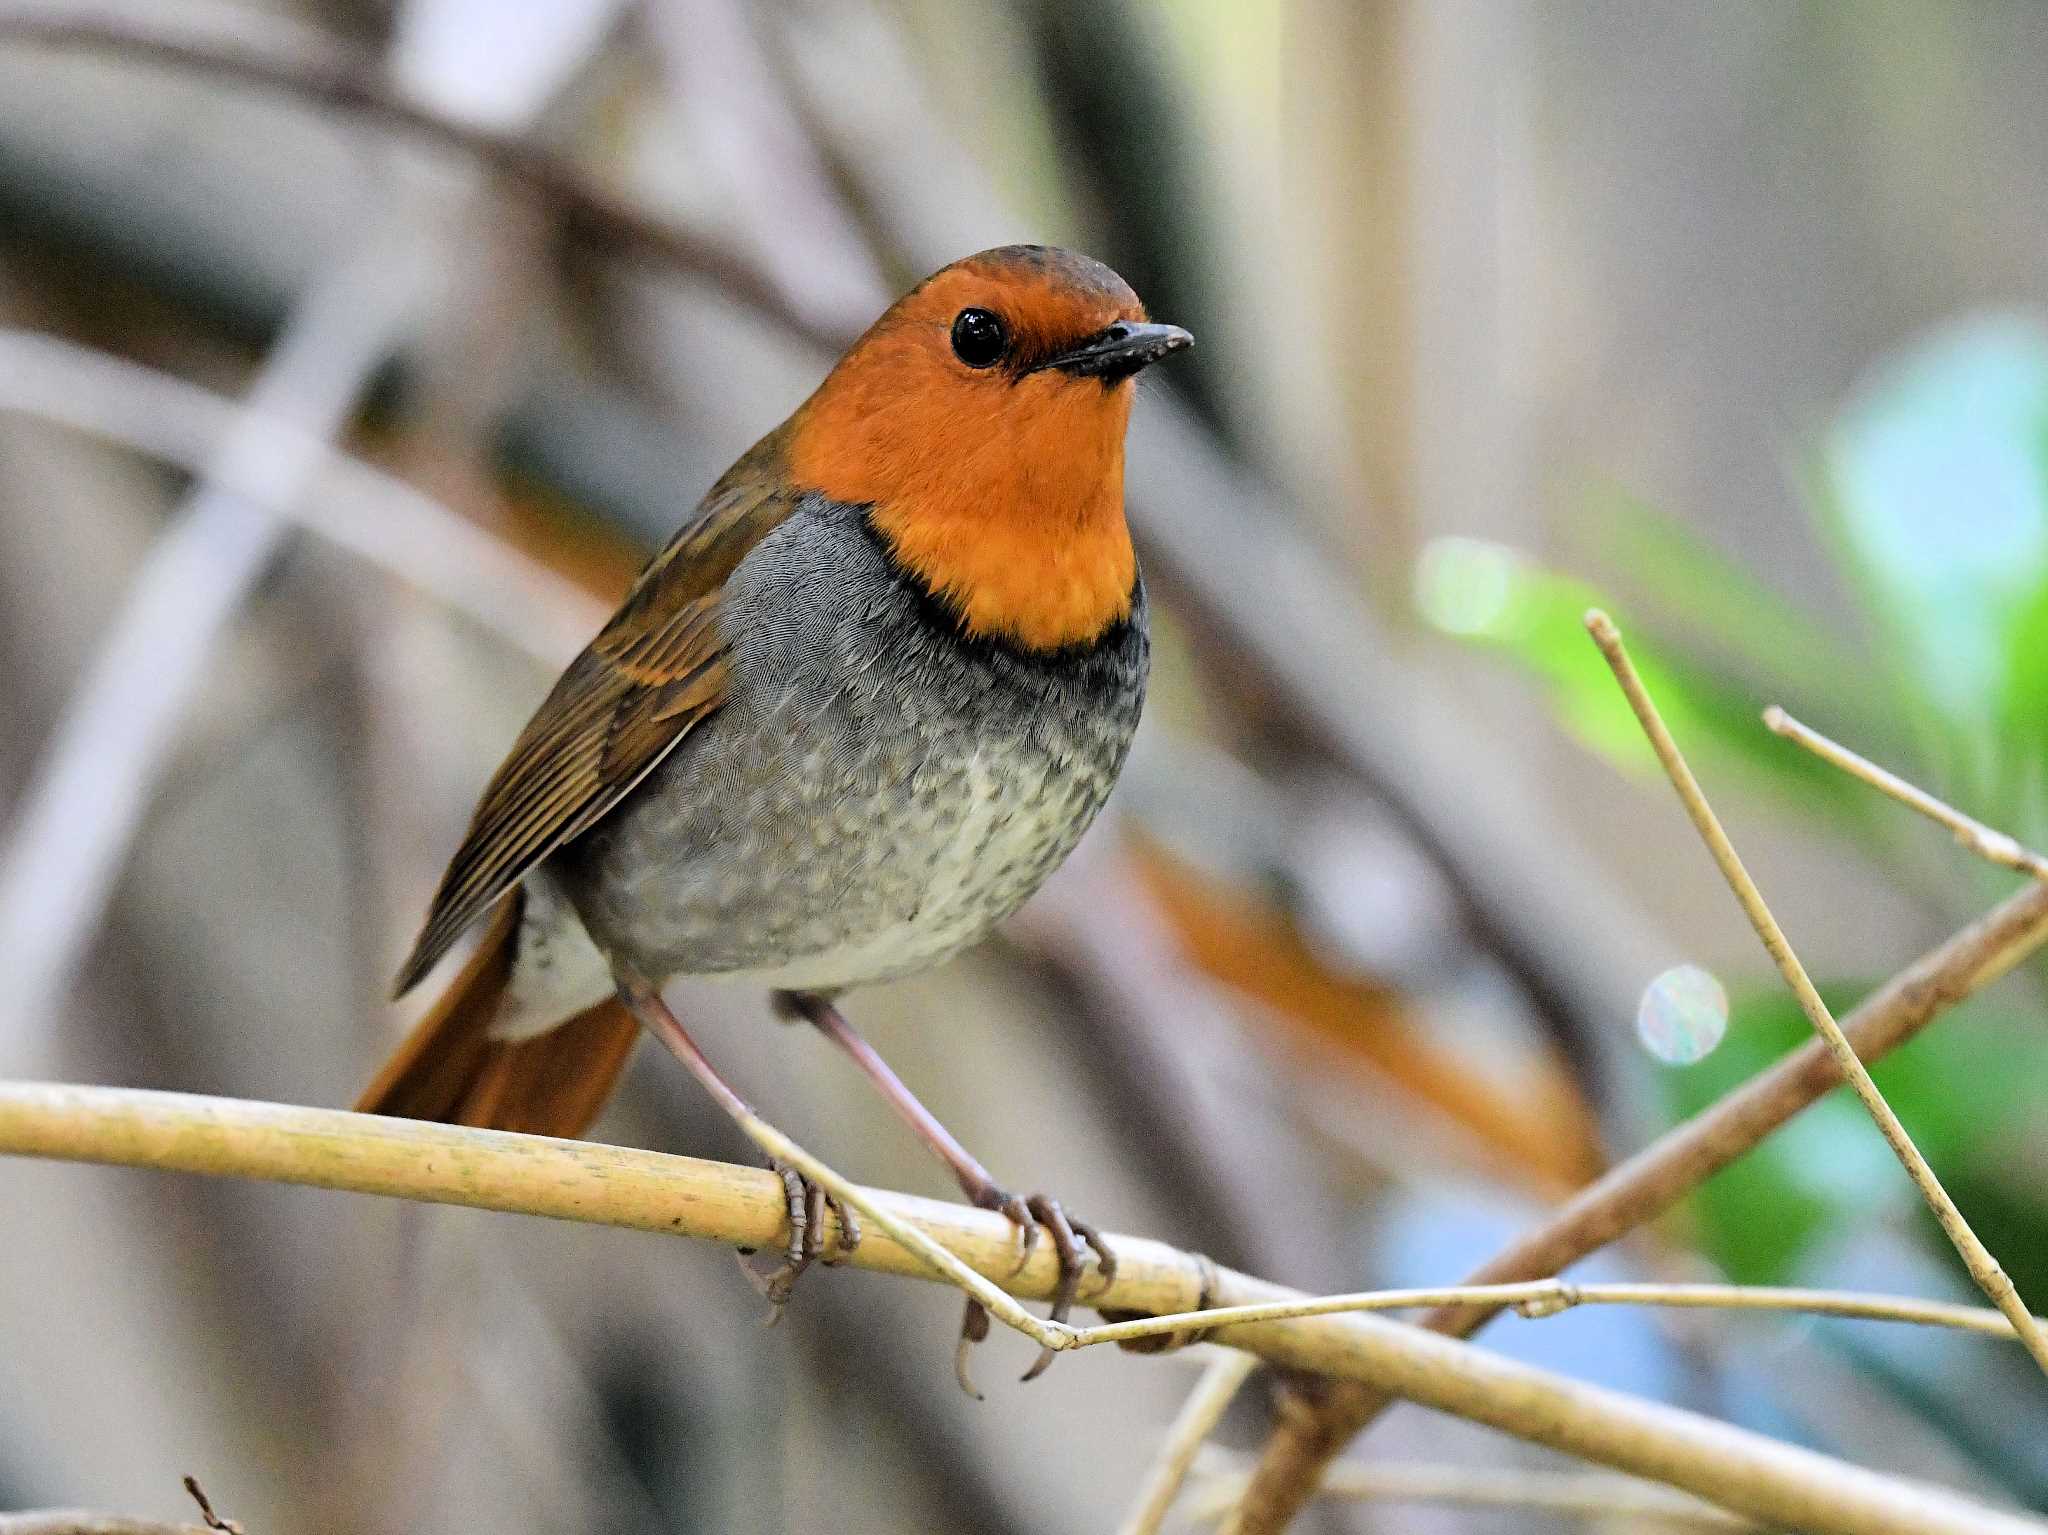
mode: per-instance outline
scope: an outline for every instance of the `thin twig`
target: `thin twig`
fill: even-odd
[[[781,1180],[765,1171],[608,1146],[311,1109],[136,1090],[0,1082],[0,1152],[244,1177],[534,1214],[763,1247],[783,1236],[787,1202]],[[1852,1465],[1657,1402],[1575,1381],[1416,1329],[1369,1316],[1328,1316],[1231,1327],[1226,1341],[1288,1368],[1356,1381],[1607,1466],[1669,1483],[1764,1522],[1827,1535],[2043,1535],[2048,1525]],[[1205,1289],[1222,1306],[1299,1300],[1298,1293],[1145,1238],[1111,1236],[1120,1266],[1100,1305],[1157,1314],[1196,1310]],[[1014,1228],[998,1213],[862,1188],[861,1199],[938,1242],[958,1259],[1018,1297],[1048,1299],[1058,1283],[1057,1262],[1044,1245],[1019,1269]],[[878,1223],[846,1261],[864,1269],[930,1278],[930,1260]]]
[[[1692,821],[1764,945],[1816,1032],[1941,1224],[1977,1284],[2011,1322],[2020,1339],[2043,1372],[2048,1374],[2048,1332],[2026,1307],[2009,1277],[1970,1227],[1892,1109],[1825,1004],[1738,855],[1635,670],[1616,627],[1604,612],[1589,612],[1585,624],[1608,663]]]
[[[1118,1528],[1117,1535],[1157,1535],[1202,1447],[1258,1363],[1254,1355],[1229,1350],[1216,1350],[1181,1408],[1144,1479],[1133,1508]]]
[[[1823,1041],[1815,1038],[1641,1150],[1583,1189],[1553,1215],[1466,1278],[1466,1284],[1515,1283],[1554,1275],[1671,1209],[1679,1200],[1842,1082],[1840,1071]],[[1871,993],[1842,1023],[1861,1057],[1876,1060],[1915,1037],[1942,1012],[1995,982],[2048,941],[2048,884],[2032,884],[1933,949]],[[1311,1495],[1325,1466],[1394,1399],[1387,1392],[1336,1382],[1312,1404],[1278,1423],[1260,1456],[1252,1488],[1233,1517],[1232,1535],[1272,1535],[1282,1530]],[[1499,1308],[1447,1307],[1432,1312],[1421,1325],[1450,1336],[1469,1336],[1499,1312]]]
[[[1988,826],[1789,715],[1782,707],[1773,704],[1763,712],[1763,721],[1769,729],[1951,831],[1958,843],[1991,863],[2042,880],[2048,880],[2048,860],[2012,836]]]
[[[2010,1321],[1998,1311],[1936,1300],[1811,1288],[1715,1284],[1583,1283],[1554,1279],[1513,1284],[1396,1289],[1325,1296],[1296,1302],[1210,1309],[1195,1313],[1137,1319],[1078,1329],[1070,1345],[1076,1348],[1123,1342],[1197,1328],[1207,1332],[1241,1323],[1313,1316],[1445,1307],[1512,1308],[1527,1318],[1553,1316],[1583,1305],[1619,1305],[1657,1308],[1776,1312],[1937,1326],[2010,1340],[2016,1336]]]
[[[1666,1528],[1726,1532],[1757,1530],[1755,1522],[1653,1484],[1603,1473],[1524,1471],[1460,1465],[1339,1463],[1318,1489],[1323,1496],[1359,1501],[1445,1504],[1576,1516],[1593,1520],[1651,1520]],[[1187,1511],[1198,1522],[1220,1519],[1239,1501],[1251,1479],[1247,1471],[1239,1470],[1203,1477]]]
[[[710,1066],[654,986],[639,976],[626,974],[621,977],[620,995],[635,1016],[685,1064],[761,1151],[772,1160],[791,1167],[925,1261],[934,1275],[964,1291],[994,1317],[1052,1351],[1073,1347],[1075,1330],[1062,1323],[1039,1319],[1024,1309],[1015,1299],[915,1225],[894,1214],[758,1115]]]
[[[228,1535],[245,1535],[239,1522],[218,1515],[196,1477],[188,1474],[182,1478],[182,1485],[199,1509],[203,1522],[208,1529]]]

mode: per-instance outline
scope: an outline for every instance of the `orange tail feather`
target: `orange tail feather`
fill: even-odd
[[[497,907],[477,950],[434,1007],[372,1081],[354,1107],[361,1112],[570,1138],[582,1135],[609,1098],[638,1038],[638,1025],[620,1002],[609,998],[546,1033],[513,1042],[488,1036],[510,980],[523,900],[517,891]]]

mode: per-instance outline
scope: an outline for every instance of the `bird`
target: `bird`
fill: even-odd
[[[1144,701],[1149,659],[1146,591],[1124,512],[1125,437],[1140,371],[1193,343],[1186,329],[1151,321],[1131,287],[1106,264],[1058,247],[1013,244],[954,261],[899,298],[857,339],[792,415],[738,458],[638,576],[616,613],[560,677],[485,788],[396,982],[399,997],[417,986],[472,927],[483,931],[469,959],[356,1103],[362,1112],[575,1137],[601,1112],[645,1023],[703,1073],[712,1070],[658,998],[673,977],[719,977],[764,988],[783,1017],[809,1021],[848,1052],[978,1204],[1012,1219],[1028,1256],[1043,1226],[1061,1259],[1054,1316],[1066,1316],[1089,1252],[1109,1279],[1115,1257],[1096,1231],[1049,1197],[1012,1195],[938,1123],[845,1019],[836,1000],[848,990],[930,969],[979,941],[1037,890],[1099,813],[1124,763]],[[819,1191],[787,1172],[791,1242],[768,1291],[777,1304],[819,1251],[825,1224]],[[842,1213],[842,1251],[858,1229]]]

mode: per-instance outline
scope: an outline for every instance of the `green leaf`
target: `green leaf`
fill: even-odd
[[[1856,652],[1814,619],[1806,608],[1789,601],[1682,522],[1617,485],[1592,487],[1572,510],[1577,541],[1595,550],[1646,600],[1661,630],[1675,625],[1702,638],[1762,686],[1773,689],[1786,704],[1828,688],[1829,680],[1854,677],[1866,664]],[[1865,737],[1881,732],[1882,720],[1871,720]]]
[[[1430,542],[1418,563],[1415,590],[1418,612],[1436,630],[1508,656],[1544,684],[1559,722],[1590,749],[1634,774],[1656,775],[1656,762],[1616,682],[1583,627],[1588,608],[1607,605],[1591,585],[1546,569],[1508,546],[1484,540],[1447,536]],[[1762,703],[1753,692],[1681,656],[1623,623],[1630,650],[1647,687],[1683,748],[1711,771],[1741,774],[1751,786],[1788,794],[1804,807],[1836,811],[1864,825],[1862,798],[1841,775],[1767,732],[1758,720]]]
[[[1872,622],[1888,632],[1919,690],[1955,725],[1981,727],[1995,718],[2010,686],[2010,637],[2048,582],[2048,460],[2041,448],[2048,429],[2048,329],[2021,316],[1984,316],[1944,329],[1877,375],[1843,413],[1822,447],[1823,515],[1857,578]]]
[[[1976,1003],[1946,1013],[1938,1025],[1873,1065],[1872,1077],[1962,1208],[2029,1298],[2048,1293],[2048,1188],[2011,1149],[2030,1144],[2048,1096],[2048,1037],[2036,1021]],[[1870,1219],[1874,1208],[1909,1213],[1929,1251],[1955,1262],[1953,1252],[1858,1101],[1841,1087],[1701,1187],[1692,1204],[1708,1254],[1743,1282],[1780,1282],[1797,1273],[1802,1258],[1837,1225]],[[1696,1066],[1660,1068],[1659,1075],[1674,1122],[1699,1111],[1813,1037],[1793,998],[1773,987],[1737,997],[1724,1044]],[[1827,985],[1822,994],[1840,1018],[1863,993],[1858,986]]]

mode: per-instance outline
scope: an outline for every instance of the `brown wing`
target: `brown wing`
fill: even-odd
[[[544,856],[594,824],[699,722],[719,707],[725,692],[727,656],[716,619],[724,582],[745,555],[790,513],[795,500],[782,479],[779,432],[757,444],[711,490],[693,518],[643,571],[615,617],[564,673],[485,790],[464,840],[444,876],[421,934],[396,981],[399,995],[412,988],[470,925]]]

